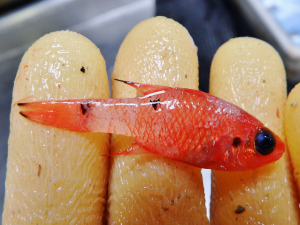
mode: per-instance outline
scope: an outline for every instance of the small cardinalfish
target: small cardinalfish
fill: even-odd
[[[77,132],[100,132],[120,134],[136,138],[131,147],[125,151],[108,155],[133,155],[147,152],[159,155],[198,167],[217,170],[238,171],[253,169],[277,160],[281,157],[285,150],[285,146],[278,136],[268,129],[257,119],[242,109],[228,102],[209,94],[199,91],[182,88],[175,88],[117,80],[135,88],[138,96],[134,98],[112,99],[83,99],[21,103],[17,104],[22,108],[21,115],[35,122],[59,128]]]

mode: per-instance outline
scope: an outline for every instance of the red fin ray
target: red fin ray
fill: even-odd
[[[118,79],[116,79],[114,80],[122,82],[136,89],[137,93],[137,97],[141,97],[151,93],[162,91],[170,89],[173,89],[170,87],[158,85],[146,84],[136,82],[126,81]]]

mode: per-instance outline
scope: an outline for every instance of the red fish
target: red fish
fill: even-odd
[[[239,171],[253,169],[277,160],[281,157],[285,150],[285,146],[281,139],[262,124],[259,120],[240,108],[228,102],[204,92],[182,88],[174,88],[162,86],[136,83],[118,80],[137,89],[137,98],[117,99],[88,99],[18,103],[23,109],[20,114],[33,121],[43,124],[63,129],[79,132],[103,132],[120,134],[136,138],[130,149],[117,154],[122,155],[139,154],[146,151],[198,167],[218,170]]]

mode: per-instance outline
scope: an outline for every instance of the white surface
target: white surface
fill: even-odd
[[[210,218],[210,204],[211,188],[211,170],[207,169],[202,169],[203,182],[205,195],[205,201],[206,201],[205,203],[207,211],[207,217]]]

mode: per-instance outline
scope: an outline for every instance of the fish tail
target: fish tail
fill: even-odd
[[[78,100],[70,100],[66,101],[47,101],[41,102],[19,103],[16,104],[21,108],[20,115],[32,121],[42,124],[58,128],[63,129],[79,132],[88,132],[89,130],[85,123],[85,120],[83,115],[85,110],[84,106],[82,102]]]

